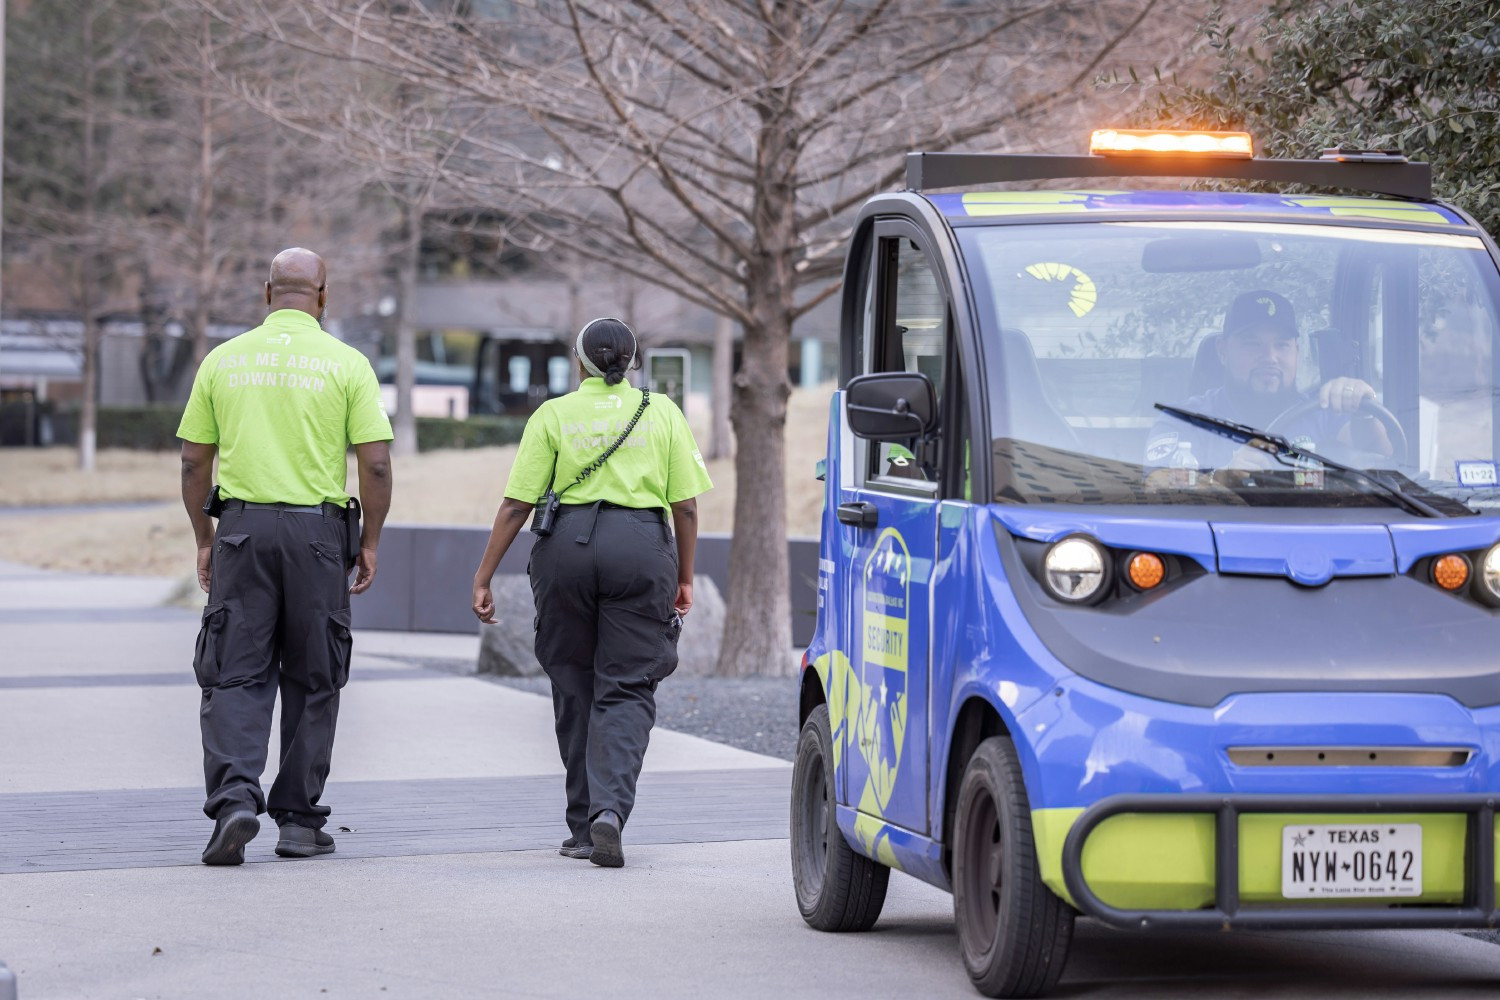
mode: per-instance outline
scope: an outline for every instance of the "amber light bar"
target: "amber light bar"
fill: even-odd
[[[1252,138],[1249,133],[1118,129],[1103,129],[1092,132],[1090,152],[1096,155],[1191,155],[1249,159],[1253,156]]]

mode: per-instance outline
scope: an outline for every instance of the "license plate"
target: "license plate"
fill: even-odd
[[[1422,829],[1419,823],[1382,824],[1290,825],[1283,827],[1282,860],[1282,897],[1288,898],[1416,897],[1422,894]]]

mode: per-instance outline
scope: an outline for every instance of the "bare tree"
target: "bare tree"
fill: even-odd
[[[129,59],[139,38],[138,5],[131,0],[61,0],[22,8],[11,22],[13,87],[9,95],[20,116],[6,150],[7,215],[22,252],[39,248],[59,265],[65,299],[78,314],[82,327],[82,379],[78,460],[84,470],[94,469],[97,434],[98,362],[103,313],[123,277],[113,252],[121,246],[122,229],[112,211],[118,205],[123,153],[130,147],[138,120],[128,87]]]
[[[395,333],[395,453],[408,455],[416,452],[416,427],[413,400],[416,360],[416,334],[412,314],[425,222],[430,211],[442,208],[437,191],[451,140],[436,124],[429,92],[413,84],[367,68],[356,58],[329,60],[326,53],[313,46],[267,46],[259,39],[248,51],[255,55],[238,64],[219,59],[215,67],[216,79],[231,92],[234,103],[298,142],[307,172],[331,177],[345,194],[355,191],[362,202],[360,216],[376,219],[381,233],[363,262],[387,274],[395,282],[395,308],[389,319]],[[224,12],[201,0],[172,0],[204,17]],[[266,17],[284,19],[291,8],[279,2],[260,11]],[[268,73],[261,61],[267,52],[284,56],[271,60],[276,70]],[[235,36],[242,42],[255,36],[242,31]],[[214,23],[223,28],[222,15]]]
[[[154,116],[139,124],[140,140],[135,146],[127,198],[137,222],[131,240],[144,336],[139,368],[148,401],[169,400],[180,392],[185,377],[209,352],[208,326],[227,272],[242,261],[257,228],[247,217],[232,218],[236,198],[225,188],[252,169],[246,161],[252,143],[271,144],[275,139],[245,120],[244,111],[226,100],[215,67],[231,59],[225,30],[200,10],[189,10],[176,0],[153,0],[148,9],[133,82],[138,91],[149,93]],[[174,320],[184,329],[183,338],[169,334]]]
[[[868,196],[897,182],[907,150],[949,148],[978,140],[1005,143],[1076,101],[1129,38],[1170,0],[1016,0],[971,6],[919,0],[568,0],[508,5],[504,17],[485,17],[478,3],[381,4],[360,0],[308,0],[290,7],[273,0],[204,0],[223,20],[259,37],[358,65],[430,95],[427,115],[365,138],[397,157],[442,144],[439,174],[446,193],[470,204],[504,206],[520,223],[511,234],[540,250],[559,248],[672,290],[743,329],[743,362],[732,389],[738,483],[722,673],[778,672],[790,668],[783,446],[791,324],[835,291],[850,212]]]
[[[395,324],[395,376],[396,402],[393,449],[398,456],[411,456],[418,452],[414,396],[417,353],[413,309],[417,284],[425,217],[433,200],[438,171],[428,168],[427,160],[439,158],[441,152],[407,140],[393,145],[406,153],[395,176],[383,178],[383,187],[399,214],[400,234],[393,247],[397,285]],[[362,138],[372,119],[384,129],[392,122],[403,124],[426,117],[423,92],[404,80],[393,88],[370,87],[367,91],[384,92],[375,106],[376,116],[364,115],[364,123],[354,131],[324,132],[324,141],[348,155],[358,157],[369,144]]]
[[[704,456],[713,460],[733,457],[733,442],[729,403],[733,393],[733,368],[734,320],[721,313],[716,316],[713,344],[711,381],[712,387],[712,410],[709,442]]]
[[[359,204],[370,175],[353,176],[343,161],[246,106],[229,84],[241,75],[299,75],[315,59],[292,49],[253,44],[183,0],[50,0],[17,6],[11,23],[14,82],[7,121],[6,212],[11,271],[56,278],[23,292],[30,303],[74,312],[82,321],[79,459],[85,469],[94,465],[103,315],[138,310],[144,333],[138,365],[147,400],[172,400],[185,389],[184,377],[208,350],[212,316],[244,320],[259,313],[258,287],[271,253],[293,241],[369,248],[366,257],[381,258],[379,232]],[[346,250],[336,252],[341,290],[354,288],[371,266]]]
[[[138,245],[153,280],[173,286],[176,309],[186,327],[194,367],[208,353],[210,317],[227,311],[239,319],[258,312],[255,291],[270,255],[295,240],[322,243],[344,218],[360,214],[360,200],[373,181],[368,171],[349,163],[242,99],[244,85],[288,77],[325,83],[333,68],[312,66],[312,58],[295,50],[248,44],[191,0],[152,0],[155,10],[147,36],[142,83],[151,86],[159,112],[140,151],[140,170],[134,186],[143,223]],[[365,222],[362,227],[371,238],[379,231]]]

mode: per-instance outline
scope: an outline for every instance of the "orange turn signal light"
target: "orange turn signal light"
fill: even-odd
[[[1191,155],[1240,158],[1251,158],[1254,154],[1251,134],[1244,132],[1221,132],[1125,129],[1102,129],[1092,132],[1090,153],[1100,155]]]
[[[1135,554],[1130,558],[1127,568],[1127,575],[1130,582],[1136,589],[1144,591],[1152,589],[1158,586],[1164,581],[1166,573],[1165,565],[1161,557],[1152,553],[1141,552]]]
[[[1432,565],[1431,574],[1433,582],[1446,591],[1457,591],[1468,583],[1471,569],[1468,559],[1459,554],[1447,554],[1436,559]]]

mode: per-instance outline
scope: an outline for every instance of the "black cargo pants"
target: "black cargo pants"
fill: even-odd
[[[330,810],[319,803],[330,767],[340,691],[348,679],[351,647],[345,520],[334,514],[232,506],[221,515],[214,544],[211,589],[198,639],[194,667],[202,692],[201,723],[207,796],[204,812],[211,818],[244,808],[270,813],[275,822],[321,829]],[[280,764],[268,800],[258,782],[266,763],[272,715],[278,690],[281,696]]]
[[[636,784],[656,714],[654,695],[657,683],[677,667],[676,635],[672,625],[678,571],[676,551],[660,511],[591,506],[563,506],[551,536],[536,540],[529,569],[537,616],[536,655],[552,682],[557,738],[566,773],[567,823],[572,835],[587,844],[591,818],[608,809],[627,820],[634,804]]]

